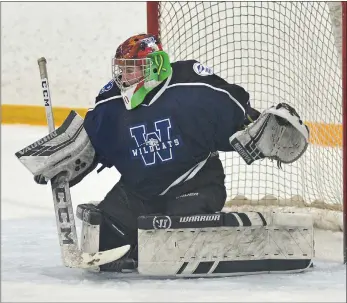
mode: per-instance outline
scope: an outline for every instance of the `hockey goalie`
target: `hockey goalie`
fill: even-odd
[[[225,175],[218,151],[238,153],[248,165],[268,157],[279,164],[294,162],[303,155],[308,145],[309,131],[294,108],[284,102],[260,112],[252,108],[249,93],[239,85],[229,83],[214,73],[212,69],[194,60],[171,62],[156,36],[148,34],[139,34],[128,39],[118,47],[112,63],[113,77],[99,92],[93,109],[89,110],[84,119],[74,112],[69,115],[61,127],[54,132],[16,153],[20,161],[32,172],[37,183],[46,184],[63,177],[69,187],[74,186],[99,165],[99,171],[106,167],[115,167],[121,175],[120,179],[99,203],[87,203],[79,205],[76,210],[77,218],[83,221],[80,250],[85,261],[81,267],[102,271],[123,272],[129,270],[136,270],[143,275],[195,277],[241,274],[239,273],[302,271],[310,267],[314,251],[312,219],[308,216],[289,213],[223,213],[222,209],[226,201]],[[74,223],[73,214],[59,205],[70,198],[62,192],[57,205],[58,221]],[[75,231],[60,229],[64,235],[60,245],[72,243],[76,240]],[[99,254],[103,256],[111,250],[119,252],[100,261],[102,257],[88,261],[88,256]]]

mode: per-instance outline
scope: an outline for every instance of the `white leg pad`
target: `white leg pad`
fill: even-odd
[[[138,269],[141,274],[160,276],[198,277],[203,276],[228,276],[237,274],[265,272],[299,272],[308,268],[314,255],[313,224],[311,216],[307,214],[281,213],[261,213],[249,212],[243,213],[221,214],[220,221],[201,222],[202,215],[197,219],[193,217],[187,221],[187,217],[170,217],[170,223],[166,229],[159,229],[154,223],[155,217],[147,217],[143,220],[153,220],[152,228],[145,224],[145,228],[141,229],[142,224],[139,220],[139,264]]]
[[[98,225],[92,225],[86,222],[82,221],[81,240],[81,250],[84,252],[90,253],[94,253],[99,251],[99,244],[100,226]]]
[[[84,221],[82,221],[81,238],[81,250],[82,252],[91,253],[95,253],[99,252],[99,246],[100,226],[98,225],[92,225]],[[95,266],[95,267],[88,268],[89,271],[95,272],[99,272],[100,270],[99,266]]]

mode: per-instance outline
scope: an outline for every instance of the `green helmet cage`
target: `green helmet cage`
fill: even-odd
[[[155,52],[148,54],[147,58],[150,62],[149,67],[144,68],[144,83],[136,85],[133,89],[127,90],[127,92],[122,93],[125,104],[128,110],[134,109],[142,103],[149,92],[151,91],[162,82],[168,78],[172,73],[172,69],[169,57],[167,53],[163,51],[155,51]]]

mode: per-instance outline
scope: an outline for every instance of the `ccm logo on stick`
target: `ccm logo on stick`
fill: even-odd
[[[48,81],[45,77],[45,79],[42,79],[41,85],[42,83],[42,88],[44,100],[44,105],[46,106],[50,106],[50,98],[48,86]]]
[[[61,226],[62,224],[59,225],[60,231],[62,244],[73,244],[74,242],[70,235],[71,235],[72,229],[71,231],[71,226],[63,227]],[[70,219],[68,211],[68,209],[65,205],[65,207],[58,208],[58,215],[59,221],[60,223],[64,223],[68,225],[71,225]],[[55,189],[55,193],[57,202],[58,205],[63,203],[63,205],[67,202],[66,199],[66,195],[65,188],[63,187],[59,187]]]

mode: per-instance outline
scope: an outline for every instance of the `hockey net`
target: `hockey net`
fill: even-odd
[[[232,83],[239,84],[250,93],[252,106],[262,111],[279,102],[286,102],[292,104],[310,128],[311,143],[305,155],[295,163],[283,166],[282,170],[277,167],[276,163],[269,160],[258,161],[249,166],[235,153],[220,153],[225,169],[228,198],[226,206],[239,210],[282,208],[289,211],[294,208],[314,215],[316,226],[326,229],[343,230],[343,123],[342,104],[343,100],[342,87],[342,23],[340,2],[161,2],[153,2],[148,5],[148,31],[159,34],[165,49],[169,53],[171,61],[195,59],[213,68],[215,73]]]

